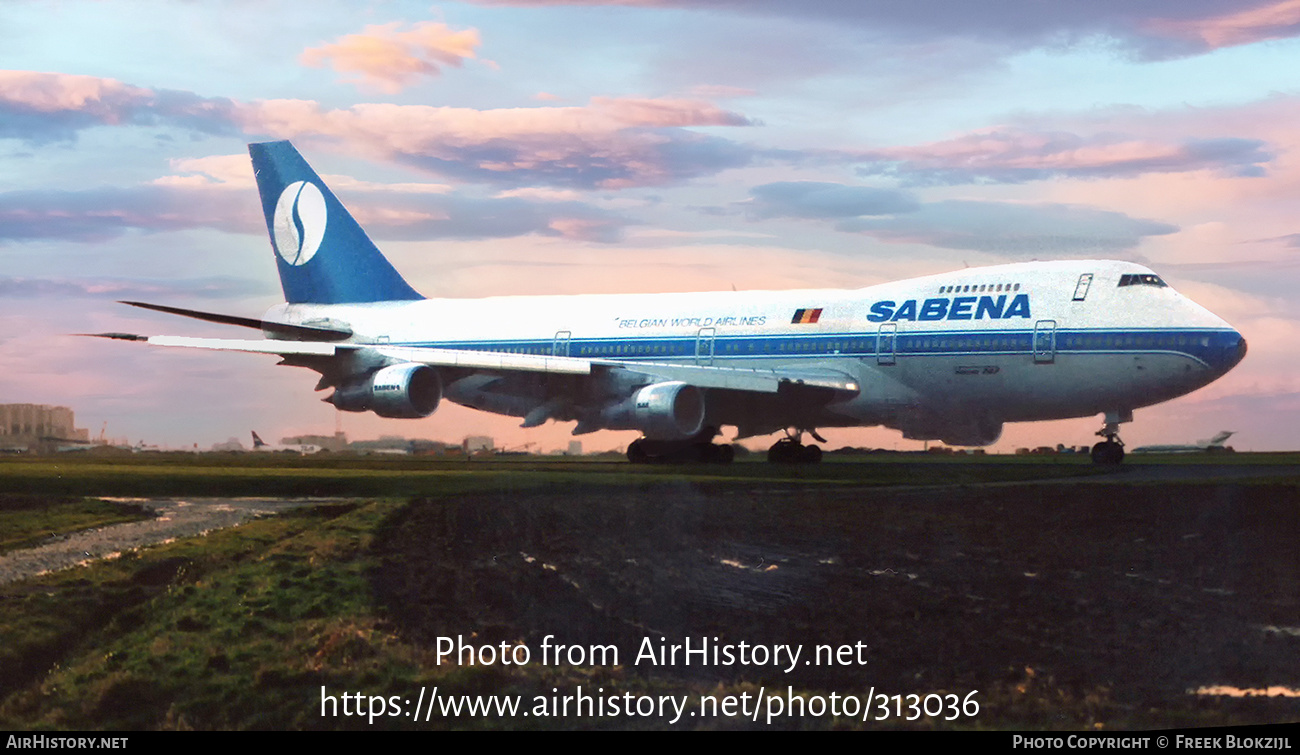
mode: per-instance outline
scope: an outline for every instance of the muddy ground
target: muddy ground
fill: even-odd
[[[630,660],[643,638],[719,637],[721,642],[814,645],[865,643],[869,648],[866,666],[800,666],[788,674],[773,667],[636,666],[639,674],[703,683],[744,681],[825,691],[901,694],[979,690],[989,712],[1028,690],[1039,699],[1020,714],[995,718],[1001,725],[1149,727],[1300,720],[1300,698],[1231,698],[1194,693],[1208,687],[1300,689],[1300,495],[1293,484],[1036,484],[917,489],[727,487],[681,482],[649,487],[516,492],[417,502],[388,524],[375,543],[384,564],[373,575],[376,591],[401,633],[423,644],[473,629],[481,642],[523,640],[536,653],[545,634],[575,644],[615,643]]]

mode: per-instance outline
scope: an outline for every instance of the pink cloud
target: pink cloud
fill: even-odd
[[[862,173],[896,175],[915,183],[968,183],[986,181],[1013,183],[1059,177],[1103,178],[1128,176],[1151,173],[1215,170],[1234,175],[1262,175],[1262,164],[1274,159],[1262,140],[1230,137],[1178,139],[1111,134],[1082,135],[1065,131],[998,127],[964,134],[948,140],[919,145],[865,151],[858,154],[865,162]]]
[[[7,102],[18,103],[33,111],[47,113],[66,111],[76,111],[100,117],[109,123],[118,122],[125,110],[151,101],[154,97],[154,91],[124,84],[117,80],[78,75],[9,70],[0,72],[0,99]]]
[[[236,117],[244,131],[304,140],[317,139],[345,142],[349,148],[447,175],[475,181],[596,186],[607,188],[665,184],[745,164],[751,157],[746,149],[725,140],[684,131],[687,127],[749,125],[748,118],[696,99],[597,98],[585,106],[514,108],[489,110],[383,104],[360,104],[344,109],[325,110],[315,102],[284,100],[263,101],[241,106]]]
[[[1202,42],[1211,49],[1247,44],[1266,40],[1293,37],[1300,31],[1300,0],[1282,0],[1254,8],[1200,19],[1156,19],[1149,21],[1147,25],[1150,30],[1160,34]]]
[[[1131,0],[1093,0],[1087,3],[1047,2],[1040,0],[1003,0],[994,4],[948,0],[902,3],[832,0],[810,0],[798,4],[783,0],[465,0],[478,5],[529,7],[568,6],[606,6],[685,9],[703,12],[785,16],[798,23],[814,20],[845,26],[854,26],[909,42],[965,38],[1010,43],[1018,47],[1059,47],[1062,40],[1077,41],[1106,37],[1147,57],[1159,58],[1199,53],[1222,47],[1300,35],[1300,0],[1199,0],[1195,2],[1135,2]]]
[[[37,143],[72,138],[79,129],[95,125],[145,124],[168,123],[206,132],[232,131],[229,117],[233,102],[224,98],[204,98],[189,92],[170,90],[154,90],[128,85],[115,80],[80,75],[23,71],[0,71],[0,137],[22,138]]]
[[[200,132],[297,139],[322,145],[345,144],[348,150],[410,165],[444,176],[477,182],[610,188],[670,184],[748,164],[755,154],[752,149],[715,136],[690,132],[691,127],[753,125],[748,118],[700,99],[594,97],[586,106],[543,106],[484,110],[388,104],[359,104],[346,108],[328,110],[315,101],[279,99],[243,103],[223,98],[205,98],[190,92],[136,88],[108,79],[60,74],[0,71],[0,136],[39,142],[74,138],[79,130],[93,126],[121,124],[164,125]]]
[[[399,30],[402,23],[367,26],[362,33],[343,36],[336,42],[305,50],[299,60],[305,65],[320,67],[330,61],[335,72],[361,74],[348,80],[394,93],[423,77],[440,75],[442,66],[461,67],[466,59],[476,58],[475,49],[481,44],[477,29],[452,30],[443,23],[418,22],[408,31]]]

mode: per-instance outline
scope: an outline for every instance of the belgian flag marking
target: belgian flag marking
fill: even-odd
[[[823,310],[821,307],[814,309],[797,309],[791,321],[791,324],[812,324],[817,323]]]

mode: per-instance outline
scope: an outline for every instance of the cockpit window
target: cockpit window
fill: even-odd
[[[1159,276],[1152,274],[1123,274],[1120,279],[1118,286],[1123,287],[1137,285],[1146,285],[1160,287],[1164,287],[1167,285]]]

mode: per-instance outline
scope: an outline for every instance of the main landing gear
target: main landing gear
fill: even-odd
[[[820,447],[814,444],[804,445],[801,440],[803,430],[787,431],[787,437],[781,439],[770,447],[767,458],[769,463],[819,463],[822,458],[822,451]],[[825,443],[825,439],[821,437],[813,430],[807,431],[818,441]]]
[[[1103,429],[1095,433],[1107,440],[1095,444],[1091,451],[1091,458],[1095,464],[1106,465],[1119,465],[1123,460],[1125,454],[1123,442],[1118,437],[1119,421],[1112,421],[1109,412]],[[1128,417],[1131,421],[1131,413]]]
[[[669,441],[641,438],[634,441],[628,446],[626,454],[629,461],[635,464],[660,463],[682,463],[697,462],[721,464],[730,464],[734,459],[734,450],[731,445],[716,444],[711,442],[718,433],[717,428],[707,427],[694,438],[684,441]]]

